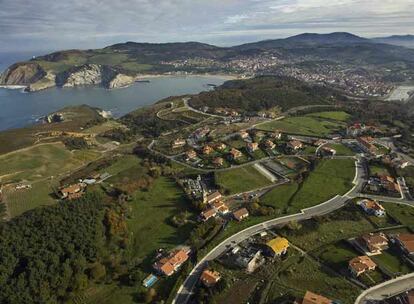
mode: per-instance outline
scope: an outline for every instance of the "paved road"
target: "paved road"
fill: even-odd
[[[327,214],[344,206],[350,198],[360,191],[365,175],[363,161],[361,158],[356,161],[356,172],[354,180],[355,185],[349,192],[342,196],[337,196],[319,205],[309,208],[303,210],[299,213],[274,219],[261,223],[245,229],[231,236],[218,245],[213,249],[195,266],[178,291],[176,297],[173,302],[175,304],[184,304],[188,301],[197,282],[199,277],[209,261],[214,260],[225,252],[231,247],[250,237],[263,231],[293,221],[301,221],[326,214]]]
[[[383,283],[375,286],[365,291],[359,296],[355,302],[355,304],[361,304],[368,303],[372,301],[376,301],[383,300],[410,290],[414,288],[414,273],[412,273]]]

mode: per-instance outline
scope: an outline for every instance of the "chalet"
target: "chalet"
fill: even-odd
[[[402,249],[402,251],[409,255],[414,255],[414,234],[404,233],[406,234],[400,234],[396,236],[393,237],[393,239],[398,246]]]
[[[217,157],[215,158],[214,158],[212,162],[214,166],[219,167],[223,166],[224,163],[224,159],[221,157]]]
[[[197,157],[197,153],[193,150],[187,150],[185,154],[186,160],[193,160]]]
[[[179,138],[173,141],[171,145],[173,149],[179,148],[185,146],[186,142],[185,139]]]
[[[367,256],[361,256],[353,258],[349,262],[349,269],[352,274],[357,277],[366,272],[366,271],[370,271],[375,270],[376,266],[377,266],[372,260],[372,259]]]
[[[361,247],[365,250],[372,255],[374,255],[381,254],[383,250],[387,249],[388,247],[388,239],[384,233],[380,232],[381,233],[370,233],[362,236],[356,240]]]
[[[298,150],[302,148],[303,148],[303,143],[297,140],[293,140],[287,143],[288,147],[292,149],[293,150]]]
[[[276,237],[276,238],[269,241],[266,244],[269,250],[268,250],[272,256],[280,256],[285,254],[286,253],[289,246],[289,243],[287,239],[285,238],[280,237]]]
[[[176,272],[182,264],[183,264],[187,261],[189,257],[190,249],[186,248],[184,249],[175,250],[171,252],[166,256],[162,258],[153,264],[153,268],[158,272],[163,275],[168,276],[170,276]]]
[[[241,139],[245,139],[249,137],[249,133],[247,131],[243,130],[239,132],[239,135]]]
[[[385,216],[386,212],[385,213],[385,208],[380,204],[377,201],[368,199],[365,199],[360,201],[359,200],[358,204],[367,214],[372,215],[379,217]]]
[[[219,272],[211,270],[205,269],[207,270],[204,270],[200,278],[201,282],[208,288],[214,286],[221,278],[221,276]]]
[[[310,291],[306,291],[305,295],[304,295],[303,299],[297,300],[293,303],[298,304],[332,304],[333,302],[333,301],[325,297],[314,293]]]
[[[206,210],[202,212],[201,211],[200,217],[202,221],[206,221],[213,217],[214,217],[217,215],[217,211],[214,208],[210,208]]]
[[[213,148],[211,146],[207,145],[205,145],[202,150],[202,152],[204,155],[208,155],[213,152]]]
[[[247,209],[246,208],[243,208],[239,209],[233,212],[233,216],[237,221],[241,221],[249,216],[249,213]]]
[[[206,196],[205,203],[209,204],[213,204],[214,202],[219,201],[222,199],[222,194],[218,191],[214,191],[216,192],[213,192]]]
[[[238,149],[232,148],[229,152],[230,159],[234,160],[239,158],[242,157],[242,154]]]
[[[258,143],[254,142],[249,143],[251,142],[247,143],[246,147],[247,151],[251,153],[257,150],[258,148]]]
[[[276,147],[275,143],[270,140],[265,140],[264,145],[266,149],[274,149]]]

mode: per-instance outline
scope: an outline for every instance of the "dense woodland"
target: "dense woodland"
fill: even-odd
[[[319,104],[330,104],[341,95],[333,90],[326,87],[306,84],[293,78],[270,76],[264,76],[246,80],[240,80],[228,81],[214,91],[202,93],[193,97],[190,102],[192,106],[199,108],[206,106],[213,108],[221,107],[237,109],[242,112],[253,112],[278,107],[285,111],[294,107]]]
[[[68,300],[73,295],[84,290],[93,282],[98,282],[108,279],[116,272],[113,262],[118,253],[120,247],[115,240],[117,235],[121,236],[124,232],[120,227],[120,216],[116,216],[120,210],[104,205],[102,196],[95,194],[89,194],[79,201],[60,203],[54,206],[35,209],[0,225],[0,303],[56,303]]]

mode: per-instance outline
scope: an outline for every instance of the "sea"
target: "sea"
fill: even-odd
[[[8,89],[0,88],[0,131],[15,128],[27,126],[35,123],[43,116],[67,106],[85,104],[111,112],[114,117],[117,118],[140,107],[152,104],[161,99],[171,96],[189,94],[194,94],[212,89],[211,84],[215,85],[219,85],[229,79],[224,76],[164,76],[166,77],[152,78],[147,82],[138,82],[128,87],[124,88],[109,90],[99,87],[92,86],[71,88],[53,88],[42,91],[30,93],[26,93],[19,89]],[[0,53],[0,70],[3,71],[11,64],[18,61],[31,58],[32,54],[22,53],[9,53],[11,54]]]

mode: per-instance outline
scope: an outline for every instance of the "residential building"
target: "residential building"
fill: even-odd
[[[322,139],[319,139],[315,141],[314,140],[313,145],[318,147],[319,146],[326,144],[326,141]]]
[[[293,140],[289,141],[287,145],[288,145],[288,147],[294,150],[298,150],[302,148],[303,148],[303,143],[300,141],[296,140]]]
[[[333,301],[325,297],[314,293],[310,291],[306,291],[305,295],[304,295],[303,299],[295,301],[296,304],[332,304],[333,302]]]
[[[372,255],[374,255],[381,254],[383,250],[387,249],[388,247],[388,239],[384,233],[380,232],[381,233],[372,233],[366,234],[362,236],[356,240],[361,247]]]
[[[205,269],[207,270],[204,270],[200,278],[201,282],[207,287],[211,287],[215,285],[221,278],[221,276],[219,272],[211,270]]]
[[[196,158],[197,157],[197,153],[193,150],[188,150],[190,151],[187,151],[185,155],[186,155],[186,159],[188,160],[192,160]]]
[[[230,158],[234,160],[239,158],[242,157],[242,154],[238,149],[232,148],[229,153],[230,157]]]
[[[286,253],[289,246],[289,243],[287,239],[282,237],[277,237],[267,242],[266,245],[268,247],[269,251],[272,256],[280,256],[285,254]]]
[[[222,197],[222,195],[218,190],[207,195],[205,199],[205,203],[209,204],[213,204],[214,202],[221,201]]]
[[[249,133],[247,131],[243,130],[242,129],[239,133],[239,135],[241,139],[245,139],[249,137]]]
[[[414,255],[414,234],[406,233],[404,234],[400,234],[394,237],[393,239],[397,244],[406,254],[410,255]]]
[[[375,155],[378,151],[378,149],[373,143],[373,138],[371,137],[358,137],[357,140],[361,148],[366,152],[368,152]]]
[[[207,145],[205,145],[202,150],[202,153],[206,155],[208,155],[213,152],[213,148],[211,146]]]
[[[187,261],[189,257],[190,250],[189,248],[185,248],[183,249],[178,249],[171,252],[166,256],[154,263],[153,268],[158,272],[162,274],[167,276],[171,276],[173,274],[178,270],[181,265]]]
[[[202,221],[206,221],[210,219],[211,218],[215,217],[217,215],[217,211],[213,208],[208,208],[210,209],[207,209],[201,212],[200,217]]]
[[[179,148],[185,146],[186,142],[185,139],[179,138],[177,139],[175,139],[172,143],[172,148],[174,149]]]
[[[274,149],[276,146],[274,142],[270,140],[266,139],[268,140],[265,140],[264,144],[265,148],[270,149]]]
[[[337,155],[336,154],[336,150],[330,147],[324,146],[322,147],[322,151],[333,156]]]
[[[217,157],[215,158],[214,158],[212,162],[214,166],[219,167],[223,166],[224,163],[224,159],[221,157]]]
[[[218,213],[225,214],[229,212],[229,209],[226,204],[222,201],[217,201],[213,203],[212,206]]]
[[[386,212],[385,213],[385,208],[380,204],[377,201],[368,199],[365,199],[358,202],[358,203],[365,212],[370,215],[374,215],[378,217],[380,217],[385,216]]]
[[[247,151],[251,153],[257,150],[258,148],[258,143],[254,142],[249,143],[251,142],[247,143],[246,147]]]
[[[278,131],[273,131],[275,132],[270,133],[270,136],[274,139],[280,140],[282,137],[282,133]]]
[[[80,198],[86,185],[82,183],[77,183],[60,189],[59,192],[61,199],[68,199],[70,200]]]
[[[215,149],[221,151],[225,150],[227,146],[225,145],[227,144],[221,143],[216,143],[214,146]]]
[[[249,213],[247,209],[246,208],[243,208],[239,209],[233,212],[233,216],[237,221],[241,221],[249,216]]]
[[[353,275],[357,277],[366,272],[366,271],[370,271],[375,270],[376,266],[377,266],[372,260],[372,259],[367,256],[361,256],[353,258],[349,262],[349,269]]]

